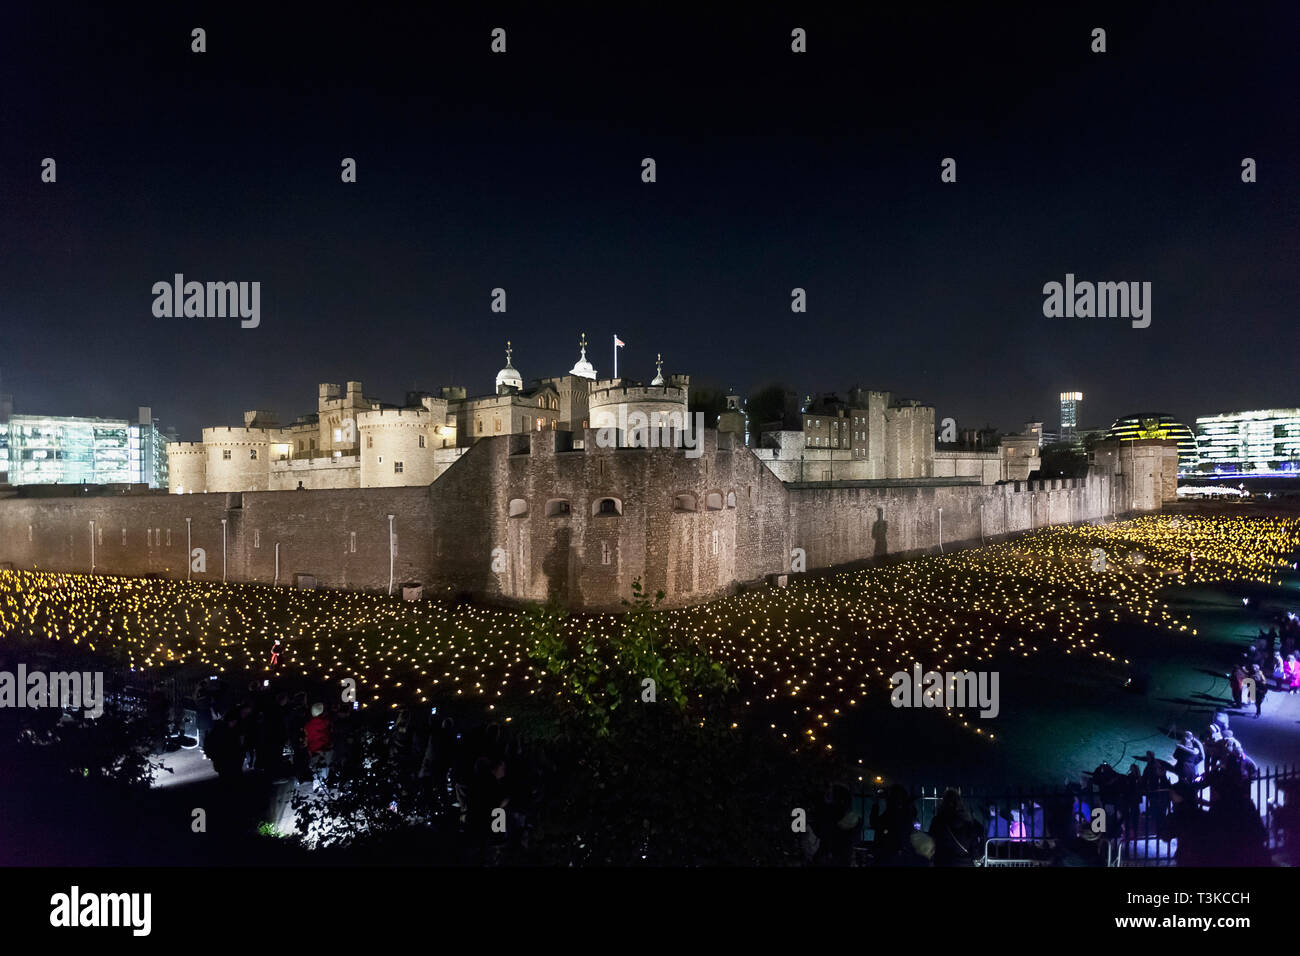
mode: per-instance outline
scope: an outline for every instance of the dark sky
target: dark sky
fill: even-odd
[[[284,420],[314,409],[317,382],[358,379],[380,400],[452,382],[487,393],[510,337],[524,378],[567,372],[585,329],[600,373],[611,372],[611,335],[624,338],[620,370],[648,380],[656,351],[696,383],[750,389],[778,379],[805,394],[859,383],[929,403],[964,426],[1056,422],[1059,391],[1083,390],[1085,426],[1134,410],[1164,410],[1185,419],[1225,410],[1297,405],[1300,186],[1300,4],[1088,4],[1071,13],[1048,4],[980,10],[906,4],[907,12],[774,5],[766,11],[625,3],[543,10],[480,4],[421,4],[419,12],[372,12],[366,4],[235,11],[224,5],[9,3],[0,12],[0,375],[19,412],[124,416],[143,403],[189,439],[205,424],[238,424],[243,408],[274,408]],[[180,272],[190,279],[262,282],[262,325],[245,331],[236,319],[154,318],[152,284]],[[1043,285],[1070,272],[1082,279],[1152,282],[1152,323],[1043,317]],[[790,53],[790,29],[807,29],[809,53]],[[940,159],[957,158],[958,183],[940,183]],[[340,183],[341,158],[357,158],[358,183]],[[489,31],[506,28],[508,53],[489,53]],[[808,314],[790,313],[792,287],[807,289]],[[190,53],[192,27],[207,29],[208,53]],[[508,313],[490,312],[490,289],[507,289]],[[1108,53],[1090,53],[1090,31],[1106,27]],[[57,184],[39,181],[43,157],[57,159]],[[1240,161],[1256,158],[1259,182],[1241,183]],[[659,182],[642,183],[640,161],[655,157]]]

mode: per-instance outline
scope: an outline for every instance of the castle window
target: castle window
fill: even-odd
[[[373,448],[373,436],[367,436],[367,448]]]
[[[222,449],[222,460],[231,460],[232,454],[230,449]]]
[[[356,532],[352,530],[349,534],[349,549],[351,553],[356,553]]]
[[[600,499],[593,504],[593,516],[620,516],[622,513],[622,502],[618,499],[610,497]]]
[[[250,460],[257,460],[257,449],[250,449],[249,456]]]
[[[477,423],[477,432],[481,434],[483,431],[483,421],[478,419]]]
[[[723,506],[723,499],[720,492],[711,492],[706,495],[706,506],[707,510],[722,510]]]
[[[336,427],[333,431],[333,441],[337,443],[342,443],[342,430]]]
[[[528,512],[528,504],[525,498],[514,498],[509,501],[508,511],[509,517],[520,517],[527,516]]]
[[[170,547],[171,545],[171,530],[169,527],[166,531],[166,545]]]
[[[570,515],[570,502],[566,499],[553,499],[547,502],[546,513],[549,517],[566,516]]]
[[[697,510],[696,500],[694,495],[687,493],[675,495],[674,502],[674,510],[680,512],[693,512]]]
[[[418,438],[418,445],[421,449],[426,447],[426,436],[420,435]]]
[[[613,550],[609,542],[605,541],[601,541],[601,561],[602,565],[611,565]]]
[[[736,506],[736,495],[734,491],[729,491],[727,495],[726,504],[728,508],[734,509]]]
[[[253,542],[254,548],[260,548],[260,530],[255,529]]]
[[[540,432],[544,428],[545,419],[540,417],[536,419],[536,430]]]
[[[404,463],[401,461],[394,461],[394,473],[399,474],[403,473],[404,469]]]

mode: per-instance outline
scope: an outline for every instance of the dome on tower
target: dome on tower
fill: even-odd
[[[586,341],[584,332],[580,339],[580,359],[570,371],[571,375],[585,378],[593,380],[597,378],[597,371],[587,359],[585,353]]]
[[[521,375],[513,366],[511,361],[512,345],[508,340],[506,352],[507,361],[506,366],[497,373],[496,380],[496,389],[498,394],[502,394],[509,389],[522,390],[523,384]]]
[[[664,386],[666,383],[662,373],[662,357],[660,353],[657,357],[656,365],[657,369],[657,373],[655,377],[651,382],[651,386]]]

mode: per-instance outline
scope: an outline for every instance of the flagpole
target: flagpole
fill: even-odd
[[[616,381],[618,379],[617,370],[617,354],[618,344],[617,346],[618,338],[616,334],[614,336],[614,372],[613,376]]]

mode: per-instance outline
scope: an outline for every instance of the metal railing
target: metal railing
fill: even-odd
[[[1110,866],[1175,866],[1178,848],[1172,787],[1146,789],[1122,776],[1114,785],[1087,784],[1075,787],[1024,788],[1013,791],[958,787],[963,803],[984,831],[982,852],[976,856],[975,865],[1006,866],[1041,866],[1059,863],[1065,843],[1094,847],[1081,862]],[[1248,782],[1248,795],[1259,815],[1265,836],[1263,849],[1271,853],[1288,847],[1287,819],[1294,814],[1292,849],[1300,839],[1300,810],[1287,804],[1287,790],[1300,794],[1300,764],[1261,768]],[[910,794],[915,816],[914,829],[928,832],[947,787],[921,787]],[[874,790],[854,793],[854,808],[861,820],[858,846],[867,852],[876,838],[870,822],[873,805],[884,809],[884,791]],[[1196,792],[1201,807],[1212,805],[1209,785]]]

